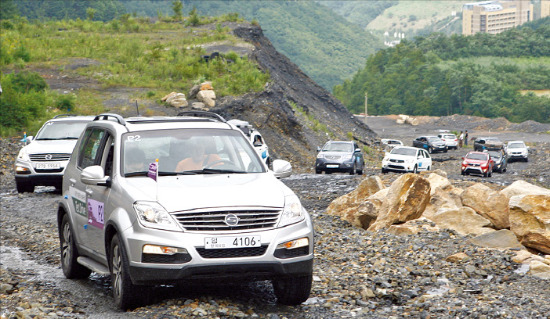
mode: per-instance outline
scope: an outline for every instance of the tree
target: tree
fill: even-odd
[[[173,18],[178,21],[181,21],[182,19],[182,15],[183,3],[179,0],[175,0],[173,1],[172,2],[172,9],[174,13]]]

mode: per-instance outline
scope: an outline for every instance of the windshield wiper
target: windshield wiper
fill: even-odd
[[[126,173],[125,172],[124,177],[128,177],[143,176],[147,176],[147,173],[149,172],[143,171],[139,171],[141,172],[136,172]]]
[[[227,170],[221,169],[203,168],[205,169],[197,170],[191,170],[180,172],[179,171],[178,175],[187,175],[206,174],[242,174],[246,173],[245,171],[241,171]]]

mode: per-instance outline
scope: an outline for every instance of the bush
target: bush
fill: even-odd
[[[13,55],[15,59],[19,58],[26,62],[29,62],[31,59],[29,51],[24,47],[22,45],[15,50]]]
[[[65,94],[67,95],[60,95],[57,100],[56,102],[56,106],[59,110],[68,111],[70,111],[69,112],[75,108],[75,102],[76,98],[74,95],[70,94]]]
[[[46,82],[39,74],[35,72],[24,71],[18,73],[13,76],[12,82],[12,86],[15,91],[22,93],[26,93],[30,91],[44,91],[48,86]]]

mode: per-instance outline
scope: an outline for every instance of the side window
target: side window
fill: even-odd
[[[101,164],[100,160],[101,160],[102,151],[101,147],[103,140],[104,142],[105,131],[98,129],[91,128],[90,133],[86,132],[87,137],[81,146],[79,157],[79,161],[78,166],[82,169],[93,165],[97,165]]]
[[[111,176],[112,174],[113,165],[114,149],[114,143],[112,138],[108,138],[107,141],[106,145],[105,150],[107,153],[106,157],[105,155],[104,171],[106,176]]]

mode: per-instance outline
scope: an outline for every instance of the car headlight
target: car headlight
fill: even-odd
[[[324,155],[320,153],[317,155],[317,158],[321,159],[324,158]]]
[[[152,228],[177,231],[181,230],[178,224],[166,210],[159,204],[155,202],[136,202],[133,206],[136,213],[138,217],[138,220],[142,226]]]
[[[292,224],[302,221],[305,217],[304,210],[298,198],[295,194],[285,196],[285,203],[281,218],[279,223],[279,227],[281,227]]]
[[[22,161],[29,162],[30,160],[30,158],[26,149],[27,148],[22,148],[19,153],[17,158]]]

